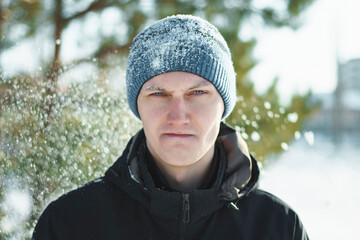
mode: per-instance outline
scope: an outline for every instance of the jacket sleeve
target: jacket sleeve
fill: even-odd
[[[296,240],[309,240],[309,238],[305,229],[301,221],[296,213],[295,214],[295,219],[294,223],[293,238],[291,239]]]
[[[70,239],[66,230],[67,229],[65,226],[65,222],[62,215],[57,209],[55,202],[53,202],[47,207],[40,217],[36,226],[33,233],[32,240],[51,240]]]

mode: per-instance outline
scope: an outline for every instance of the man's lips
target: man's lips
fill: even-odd
[[[192,134],[178,133],[165,133],[164,135],[168,137],[181,138],[185,138],[193,136]]]

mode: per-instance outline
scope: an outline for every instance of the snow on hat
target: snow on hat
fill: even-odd
[[[224,119],[230,114],[234,107],[236,100],[236,94],[235,73],[229,49],[226,42],[216,27],[201,18],[189,15],[175,15],[158,21],[146,28],[135,37],[132,44],[129,55],[126,75],[127,97],[130,108],[135,115],[140,119],[137,107],[137,98],[144,83],[154,77],[163,73],[175,71],[180,71],[192,73],[200,76],[208,80],[215,86],[222,98],[225,106],[222,119]]]

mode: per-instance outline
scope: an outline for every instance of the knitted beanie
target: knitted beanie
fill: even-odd
[[[215,26],[204,20],[198,17],[187,15],[175,15],[158,21],[146,28],[135,37],[132,44],[129,55],[126,75],[127,97],[130,108],[135,115],[140,119],[137,107],[137,98],[141,89],[143,84],[150,79],[163,73],[175,71],[180,71],[192,73],[200,76],[211,82],[218,91],[222,98],[224,103],[224,112],[222,118],[223,120],[230,114],[234,107],[236,100],[236,94],[235,73],[231,58],[231,54],[226,42]]]

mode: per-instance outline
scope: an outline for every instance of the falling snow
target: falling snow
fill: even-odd
[[[310,146],[313,146],[315,142],[315,136],[313,132],[311,131],[306,131],[304,134],[305,139]]]
[[[287,118],[290,122],[295,123],[297,122],[298,118],[298,114],[295,112],[291,113],[290,112],[287,116]]]
[[[252,131],[251,138],[252,140],[256,142],[260,140],[261,137],[259,133],[255,131],[253,133]]]
[[[267,109],[271,109],[271,104],[267,101],[264,102],[264,107]]]
[[[33,229],[35,221],[25,221],[30,218],[37,219],[44,208],[52,199],[67,191],[102,175],[106,170],[120,154],[131,136],[141,128],[140,123],[132,114],[128,108],[124,93],[105,92],[98,87],[96,82],[90,81],[68,87],[67,91],[49,95],[49,86],[36,79],[26,78],[21,79],[7,80],[11,91],[1,100],[5,107],[1,109],[0,122],[1,127],[0,136],[0,189],[4,197],[0,199],[2,213],[6,214],[0,223],[0,231],[13,235],[15,239],[24,239],[28,233],[25,229]],[[25,182],[20,189],[16,181]],[[11,183],[9,179],[17,179]]]
[[[289,148],[288,144],[284,142],[283,143],[282,141],[281,146],[284,151],[287,151]]]

